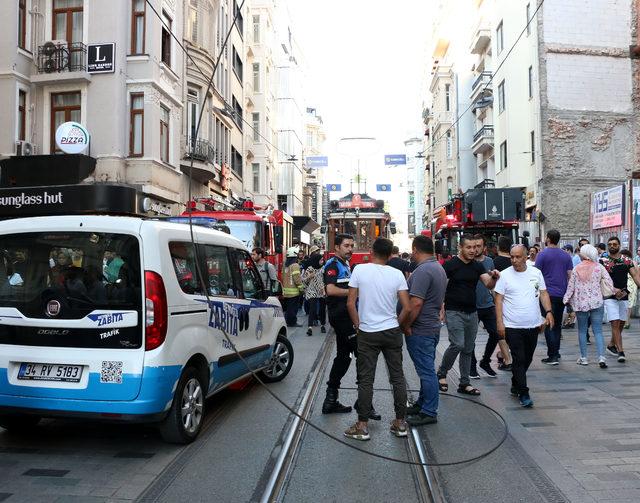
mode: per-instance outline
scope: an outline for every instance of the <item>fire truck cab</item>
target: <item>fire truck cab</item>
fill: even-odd
[[[435,218],[431,221],[431,233],[435,242],[441,245],[443,254],[453,255],[457,254],[460,236],[464,234],[482,234],[490,241],[496,242],[500,236],[506,236],[514,243],[521,243],[528,244],[526,234],[520,236],[520,223],[523,219],[524,205],[524,193],[522,188],[492,188],[476,187],[463,194],[454,195],[451,201],[435,210],[434,214]]]
[[[191,213],[192,217],[205,217],[214,218],[217,222],[217,228],[221,228],[241,241],[250,250],[256,247],[262,248],[266,254],[266,259],[274,265],[280,278],[287,248],[292,245],[293,235],[293,218],[281,210],[271,210],[255,207],[252,201],[246,200],[234,207],[221,208],[219,202],[211,200],[196,200],[191,203],[192,207]],[[198,203],[204,205],[204,210],[195,209]],[[182,216],[188,216],[190,211],[185,211]]]

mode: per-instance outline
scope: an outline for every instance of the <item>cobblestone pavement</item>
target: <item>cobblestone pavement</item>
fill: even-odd
[[[531,410],[520,407],[516,399],[510,396],[510,373],[499,372],[498,378],[490,378],[480,369],[481,379],[471,382],[482,391],[481,400],[504,414],[508,422],[512,438],[545,474],[568,500],[578,502],[640,502],[640,368],[640,322],[634,318],[631,329],[623,333],[627,363],[620,363],[611,355],[607,355],[608,369],[599,369],[595,352],[595,344],[588,346],[590,363],[587,367],[575,364],[579,354],[576,329],[564,330],[561,346],[562,359],[559,366],[548,366],[539,361],[547,355],[544,335],[540,336],[537,350],[528,375],[531,395],[536,404]],[[475,353],[481,356],[487,334],[480,329]],[[440,356],[449,343],[444,329],[438,350]],[[607,324],[603,328],[606,343],[609,339],[610,329]],[[450,382],[456,384],[457,375],[450,374]],[[500,479],[499,474],[493,474],[498,485]]]

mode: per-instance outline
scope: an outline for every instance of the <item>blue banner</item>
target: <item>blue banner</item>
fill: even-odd
[[[389,166],[394,165],[406,165],[406,155],[404,154],[397,154],[393,155],[385,155],[385,165]]]
[[[377,185],[376,186],[376,190],[379,192],[387,192],[391,191],[391,184],[379,184]]]
[[[326,156],[307,156],[306,159],[307,167],[311,168],[328,167],[328,157]]]
[[[338,192],[342,190],[341,188],[341,184],[327,184],[326,187],[328,192]]]

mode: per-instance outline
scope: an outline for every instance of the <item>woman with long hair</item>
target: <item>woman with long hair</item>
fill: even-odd
[[[592,245],[586,244],[579,249],[582,260],[573,270],[568,283],[568,287],[563,300],[565,304],[570,304],[575,312],[578,324],[579,343],[581,356],[576,363],[580,365],[588,365],[587,352],[587,335],[588,324],[590,320],[595,339],[600,368],[607,368],[603,335],[602,330],[602,324],[604,312],[603,286],[613,292],[613,284],[610,276],[604,267],[598,261],[598,252]]]
[[[308,325],[307,335],[311,336],[313,332],[312,327],[320,324],[322,333],[326,333],[325,322],[326,318],[325,295],[323,273],[324,258],[320,252],[312,255],[308,260],[302,276],[302,280],[306,287],[304,297],[309,302]]]

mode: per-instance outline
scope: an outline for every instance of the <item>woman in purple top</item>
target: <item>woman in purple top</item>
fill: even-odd
[[[568,287],[563,299],[564,303],[571,305],[576,313],[578,325],[578,332],[581,357],[576,362],[580,365],[588,365],[587,352],[587,329],[590,320],[595,338],[600,368],[607,368],[603,335],[602,330],[602,323],[604,312],[604,304],[601,286],[601,280],[613,291],[613,283],[605,268],[598,261],[598,253],[595,247],[588,244],[579,249],[582,260],[573,271],[569,280]]]

